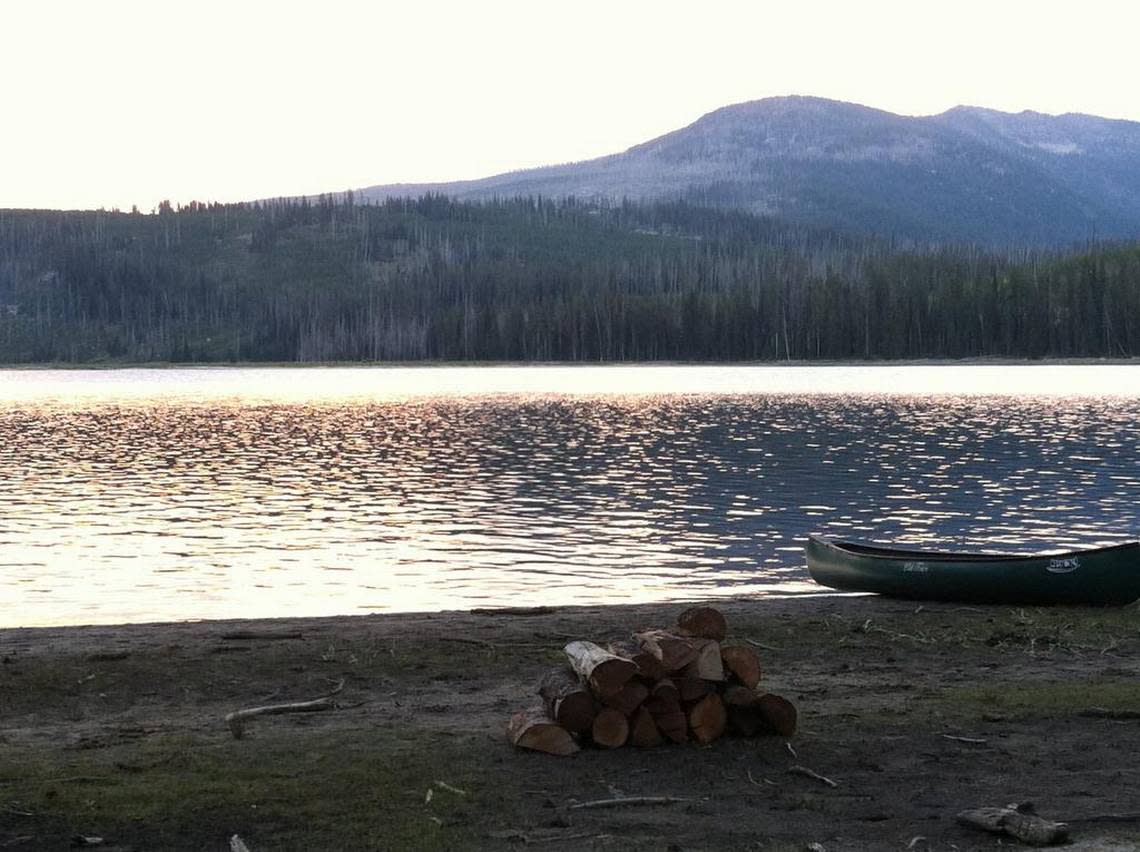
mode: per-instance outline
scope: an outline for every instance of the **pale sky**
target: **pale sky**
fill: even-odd
[[[1140,121],[1140,64],[1136,46],[1140,9],[1134,2],[855,0],[780,0],[776,2],[596,0],[396,0],[392,2],[174,2],[170,0],[2,0],[0,15],[0,207],[151,208],[162,198],[228,201],[323,192],[390,182],[455,180],[613,153],[689,123],[719,106],[773,95],[806,94],[849,100],[905,114],[930,114],[963,102],[1011,111],[1082,112]]]

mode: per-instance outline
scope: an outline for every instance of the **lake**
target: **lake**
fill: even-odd
[[[124,369],[120,370],[0,370],[0,627],[455,609],[479,606],[606,603],[818,593],[806,576],[801,545],[810,532],[874,541],[1022,551],[1119,543],[1140,533],[1140,367],[1127,365],[937,366],[599,366]]]

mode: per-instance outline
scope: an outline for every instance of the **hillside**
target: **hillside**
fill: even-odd
[[[848,103],[805,97],[785,97],[742,103],[709,113],[691,125],[618,154],[584,162],[509,173],[480,180],[446,184],[374,186],[359,191],[370,200],[435,192],[466,200],[524,196],[575,197],[582,199],[686,200],[826,227],[923,241],[972,242],[995,247],[1018,245],[1063,245],[1101,238],[1140,237],[1140,124],[1081,115],[1010,114],[963,106],[937,116],[907,117]]]
[[[1077,256],[1038,251],[1005,255],[958,247],[903,251],[879,240],[685,203],[601,205],[547,200],[472,204],[433,196],[365,206],[326,199],[250,205],[192,205],[151,215],[100,212],[0,211],[0,362],[472,360],[712,360],[961,357],[1140,356],[1140,244],[1095,246]]]

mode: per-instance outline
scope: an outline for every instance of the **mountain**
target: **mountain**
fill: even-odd
[[[1006,113],[974,107],[957,107],[937,116],[908,117],[845,102],[799,96],[766,99],[720,108],[684,128],[616,154],[584,162],[531,169],[466,182],[373,186],[357,193],[370,200],[435,192],[466,200],[537,195],[589,199],[683,200],[784,218],[793,222],[935,242],[969,241],[990,245],[1061,245],[1097,238],[1126,238],[1140,235],[1140,124],[1077,114]]]

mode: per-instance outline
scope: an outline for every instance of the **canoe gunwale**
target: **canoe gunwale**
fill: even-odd
[[[811,541],[856,557],[905,561],[918,560],[945,562],[1020,562],[1088,556],[1132,549],[1140,549],[1140,542],[1132,541],[1110,546],[1069,551],[1026,554],[994,553],[970,553],[911,550],[836,540],[820,536],[810,536]]]

